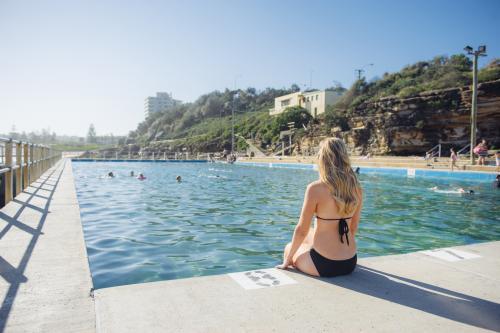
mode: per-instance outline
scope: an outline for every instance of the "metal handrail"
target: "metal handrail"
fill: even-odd
[[[1,154],[0,171],[2,191],[2,197],[0,197],[0,207],[7,204],[12,200],[58,161],[61,157],[61,153],[52,149],[48,146],[26,142],[9,138],[0,138],[0,150]]]
[[[25,141],[17,140],[9,138],[0,137],[0,142],[9,142],[19,144],[28,144],[33,146],[36,147],[50,148],[49,146],[45,145],[32,143]]]
[[[458,157],[461,154],[465,151],[465,153],[469,152],[470,150],[470,144],[468,144],[462,148],[458,151],[457,152]]]
[[[441,144],[438,144],[432,148],[428,151],[427,150],[426,155],[430,154],[430,158],[436,157],[437,154],[439,158],[440,156],[441,158]],[[437,148],[437,152],[436,150]]]

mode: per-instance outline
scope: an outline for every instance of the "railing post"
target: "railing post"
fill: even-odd
[[[23,170],[22,175],[23,173],[23,190],[27,188],[29,184],[29,177],[28,173],[29,167],[29,145],[28,143],[24,143],[23,148],[23,164],[25,164],[22,169]]]
[[[37,146],[35,146],[35,180],[38,180],[40,175],[40,148],[37,144]]]
[[[29,146],[30,151],[29,154],[29,175],[29,184],[31,184],[34,180],[34,146],[35,145],[31,144]]]
[[[16,196],[20,194],[22,190],[22,167],[21,142],[17,142],[19,143],[16,143],[16,166],[18,167],[15,171],[16,183],[15,192]]]
[[[11,140],[5,143],[5,164],[10,170],[5,173],[5,199],[4,204],[7,205],[13,198],[13,181],[12,177],[13,175],[11,167],[12,167],[12,140]]]
[[[439,151],[439,159],[441,156],[441,144],[439,144],[439,149],[438,147]]]

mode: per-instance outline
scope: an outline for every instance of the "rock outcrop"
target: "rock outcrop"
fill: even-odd
[[[382,98],[374,102],[364,103],[355,109],[348,121],[350,129],[342,132],[339,128],[333,128],[331,134],[342,137],[354,154],[392,154],[397,155],[422,154],[434,146],[440,143],[446,148],[453,146],[458,149],[470,143],[470,120],[472,91],[470,87],[463,87],[425,92],[413,97],[403,99],[395,97]],[[477,139],[487,139],[489,146],[500,147],[500,80],[482,83],[478,87]]]

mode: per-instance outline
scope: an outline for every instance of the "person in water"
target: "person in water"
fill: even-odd
[[[315,276],[330,277],[349,274],[354,270],[357,262],[357,249],[355,236],[358,229],[363,198],[361,186],[351,166],[346,147],[343,141],[337,138],[329,138],[321,141],[318,159],[319,180],[312,182],[307,186],[300,218],[294,232],[292,241],[285,246],[283,263],[276,268],[285,269],[291,266],[307,274]],[[311,222],[314,215],[316,219],[315,227],[311,229]]]
[[[137,177],[138,180],[144,180],[147,178],[142,174],[144,173],[139,173],[139,175]]]
[[[134,171],[131,171],[130,173],[130,177],[134,177]]]
[[[462,188],[459,188],[458,191],[458,193],[463,194],[472,194],[470,195],[474,194],[474,191],[472,190],[466,190]]]
[[[430,190],[441,193],[460,194],[471,194],[471,195],[475,193],[473,190],[467,190],[463,188],[459,188],[456,190],[441,190],[436,186],[431,188],[430,189]]]
[[[113,178],[115,177],[113,172],[112,171],[108,173],[108,177]]]
[[[176,180],[178,183],[182,182],[182,179],[180,175],[179,174],[176,178]]]

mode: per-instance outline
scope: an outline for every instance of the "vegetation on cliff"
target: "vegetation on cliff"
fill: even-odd
[[[331,127],[338,127],[342,130],[348,130],[348,121],[355,109],[364,103],[371,102],[387,97],[407,98],[425,91],[471,85],[472,61],[464,55],[454,55],[450,57],[440,56],[428,61],[423,61],[404,67],[401,71],[394,73],[386,73],[381,77],[367,82],[364,78],[355,82],[345,93],[337,104],[328,108],[325,114],[315,121],[304,109],[294,108],[279,116],[270,117],[268,111],[273,105],[275,97],[298,91],[300,87],[293,85],[288,89],[276,89],[268,88],[260,92],[255,89],[215,91],[202,96],[192,103],[181,104],[152,115],[138,125],[137,129],[129,134],[128,142],[162,149],[177,150],[182,147],[197,152],[218,151],[230,147],[231,139],[232,111],[235,110],[235,132],[237,136],[237,148],[244,148],[246,144],[243,138],[252,138],[264,148],[273,147],[279,140],[279,132],[287,128],[287,123],[293,121],[298,129],[296,137],[300,137],[304,132],[304,127],[313,122],[319,122],[324,126],[314,126],[320,132],[313,135],[329,134]],[[500,60],[496,59],[479,71],[479,82],[500,79]],[[344,89],[339,87],[331,89]]]
[[[329,107],[324,118],[326,128],[338,126],[345,130],[347,126],[347,120],[358,106],[367,102],[373,102],[385,97],[391,97],[406,98],[417,95],[422,92],[427,91],[466,86],[472,84],[472,61],[464,55],[454,55],[450,57],[439,56],[430,61],[421,61],[405,67],[400,71],[395,73],[386,73],[380,78],[367,82],[364,78],[355,82],[336,105]],[[478,82],[484,82],[500,79],[500,59],[495,59],[478,72]]]

